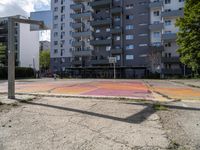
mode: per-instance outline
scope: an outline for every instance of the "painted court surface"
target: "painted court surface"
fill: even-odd
[[[125,97],[129,97],[141,99],[154,99],[159,97],[155,97],[155,92],[161,95],[172,99],[193,100],[200,100],[200,88],[191,87],[187,85],[166,80],[99,80],[85,79],[87,80],[81,79],[68,79],[58,80],[54,81],[53,79],[39,79],[37,80],[20,80],[16,81],[16,93],[20,93],[55,94],[73,95],[84,96],[104,96]],[[0,85],[0,92],[7,92],[7,82],[2,82]]]

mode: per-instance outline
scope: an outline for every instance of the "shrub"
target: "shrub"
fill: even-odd
[[[34,70],[32,68],[20,67],[16,67],[15,70],[15,77],[19,79],[20,78],[30,78],[34,77]],[[0,79],[7,79],[8,75],[7,72],[8,68],[6,67],[0,67]]]

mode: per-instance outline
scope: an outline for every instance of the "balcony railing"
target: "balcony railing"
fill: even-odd
[[[111,23],[111,19],[110,18],[106,18],[108,19],[98,20],[91,21],[91,26],[99,26],[110,25]]]
[[[163,23],[158,23],[154,24],[151,24],[149,27],[150,30],[162,30],[164,26],[163,27]]]
[[[165,33],[163,34],[162,35],[162,39],[165,41],[171,41],[176,40],[177,36],[177,34],[175,33]]]
[[[162,62],[165,63],[180,63],[179,57],[162,57]]]
[[[84,31],[82,32],[72,32],[72,37],[76,38],[77,37],[87,37],[92,35],[92,32],[90,31]]]
[[[163,1],[154,1],[156,2],[151,2],[149,5],[150,8],[158,8],[163,6]]]
[[[82,13],[76,13],[70,14],[70,17],[73,19],[78,19],[85,18],[89,18],[93,15],[92,14],[91,12],[84,12]]]
[[[83,9],[84,8],[83,4],[79,3],[78,4],[74,4],[70,5],[70,8],[75,11],[78,10]]]
[[[91,56],[92,54],[92,53],[91,49],[81,49],[83,50],[76,51],[72,51],[72,55],[77,56]]]
[[[97,60],[92,60],[89,62],[93,65],[102,65],[109,64],[109,60],[107,59],[101,59]]]
[[[166,11],[161,13],[161,16],[164,17],[183,17],[184,15],[184,11],[182,10],[172,10],[170,11]]]
[[[111,13],[114,14],[122,13],[123,11],[122,7],[116,7],[111,9]]]
[[[98,40],[92,40],[91,39],[90,44],[95,46],[100,45],[111,45],[112,41],[111,39],[100,39]]]
[[[94,1],[90,3],[90,6],[94,8],[97,7],[103,7],[107,5],[110,6],[108,5],[112,4],[112,0],[94,0]]]

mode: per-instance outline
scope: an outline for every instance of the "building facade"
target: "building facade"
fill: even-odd
[[[51,46],[50,47],[50,42],[48,41],[42,41],[38,42],[40,43],[40,53],[42,51],[46,51],[50,50]]]
[[[51,68],[53,72],[63,72],[68,75],[72,76],[93,77],[103,77],[108,78],[113,76],[113,65],[109,63],[109,57],[116,57],[116,69],[118,78],[142,78],[147,76],[149,72],[157,72],[164,75],[182,74],[182,65],[180,64],[178,55],[176,51],[178,47],[176,43],[176,34],[178,29],[175,25],[176,18],[183,16],[183,12],[184,0],[100,0],[52,0],[53,23],[53,27],[51,35]],[[150,57],[151,53],[153,56],[156,51],[156,56]]]
[[[14,34],[15,41],[14,45],[15,49],[15,61],[16,66],[23,67],[30,67],[34,69],[39,70],[39,33],[37,32],[31,32],[30,29],[30,25],[26,24],[23,24],[15,23],[15,36]],[[2,64],[2,66],[7,66],[8,64],[8,17],[3,17],[5,18],[0,18],[0,43],[1,43],[6,47],[5,50],[4,56],[1,57],[3,57],[5,61]],[[23,19],[24,17],[17,15],[19,16],[12,16],[14,17],[21,18]]]
[[[175,26],[176,20],[179,17],[183,17],[184,15],[183,9],[184,5],[184,0],[151,0],[150,5],[150,27],[150,36],[151,42],[150,44],[155,47],[160,48],[161,52],[161,62],[160,69],[162,76],[178,75],[182,75],[184,71],[184,66],[180,63],[179,58],[179,56],[177,52],[178,46],[176,43],[177,35],[176,35],[179,29]]]

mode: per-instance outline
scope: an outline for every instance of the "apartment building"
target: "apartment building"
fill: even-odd
[[[72,3],[72,1],[70,0],[52,0],[51,2],[52,20],[51,39],[51,68],[52,72],[63,73],[61,72],[66,72],[66,68],[72,67],[71,66],[71,61],[72,57],[71,50],[71,43],[70,45],[71,37],[71,29],[70,24],[71,20],[70,15],[71,11],[70,6]]]
[[[141,78],[146,76],[150,72],[158,72],[165,76],[177,74],[182,74],[182,65],[180,64],[178,55],[176,51],[178,47],[176,43],[176,35],[178,29],[175,25],[176,19],[183,16],[183,12],[184,0],[101,0],[52,0],[53,23],[53,27],[51,35],[51,68],[53,72],[64,73],[71,76],[94,77],[103,77],[108,78],[113,76],[113,64],[109,64],[109,57],[116,57],[116,62],[117,78]],[[150,52],[155,50],[159,54],[155,57],[158,59],[157,63],[152,66],[150,62],[152,60],[149,56]]]
[[[37,32],[31,32],[30,29],[30,25],[26,24],[23,24],[15,23],[15,33],[14,37],[15,39],[14,43],[15,51],[15,56],[16,60],[15,61],[16,66],[23,67],[31,67],[37,70],[39,70],[39,33]],[[0,18],[0,43],[1,43],[6,47],[5,51],[4,56],[0,56],[2,57],[0,58],[4,60],[1,65],[2,66],[7,66],[8,62],[8,17],[2,17],[4,18]],[[22,16],[18,15],[16,16],[11,16],[24,19],[22,18],[28,19]]]
[[[49,51],[50,49],[50,42],[48,41],[42,41],[38,42],[40,43],[40,52],[43,51]]]
[[[179,56],[177,52],[178,46],[176,43],[177,36],[176,33],[177,33],[179,29],[175,26],[176,20],[179,17],[183,17],[184,15],[183,10],[184,4],[184,0],[151,0],[150,5],[150,27],[150,44],[158,49],[160,49],[161,55],[161,64],[160,69],[162,76],[179,75],[183,74],[184,68],[184,66],[180,63],[179,58]]]

